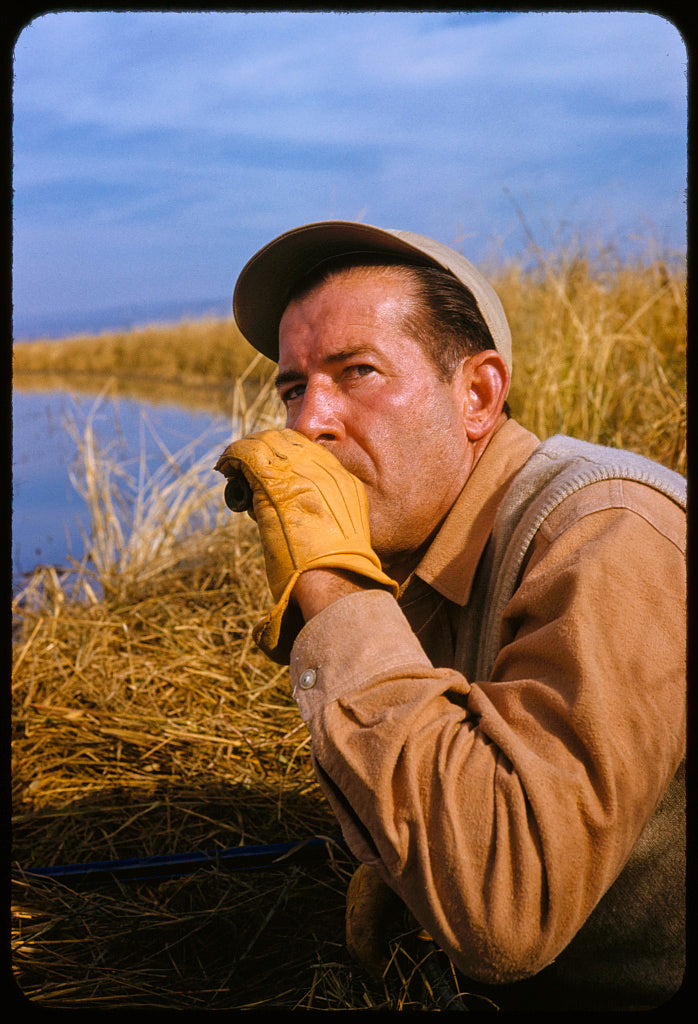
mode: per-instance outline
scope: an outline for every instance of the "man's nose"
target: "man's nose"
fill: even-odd
[[[341,440],[344,436],[344,428],[338,407],[337,398],[332,393],[332,389],[318,382],[308,382],[306,386],[298,412],[289,416],[287,425],[315,442]]]

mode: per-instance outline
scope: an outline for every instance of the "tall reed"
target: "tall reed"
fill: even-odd
[[[70,477],[88,510],[89,526],[83,532],[85,563],[104,590],[123,595],[137,579],[140,585],[166,573],[181,559],[183,542],[195,536],[203,540],[230,521],[230,515],[222,500],[222,478],[212,471],[220,451],[235,436],[278,423],[278,401],[270,381],[258,388],[250,402],[245,386],[254,372],[257,360],[252,360],[247,370],[235,381],[232,418],[229,429],[196,437],[178,451],[171,453],[157,436],[145,413],[141,417],[141,445],[135,468],[121,457],[117,438],[106,448],[100,440],[94,423],[109,392],[102,391],[92,405],[83,423],[69,415],[65,425],[77,447],[77,458]],[[160,453],[155,469],[150,468],[145,439],[146,430],[154,439]],[[118,421],[118,397],[112,396]]]
[[[529,262],[507,267],[494,281],[508,314],[513,334],[514,366],[510,402],[513,414],[542,438],[554,433],[565,433],[602,444],[630,448],[685,474],[687,402],[686,373],[686,274],[683,262],[660,259],[629,264],[612,250],[591,256],[577,252],[552,255],[535,252]]]
[[[61,373],[75,376],[107,374],[111,376],[146,377],[165,380],[178,379],[191,382],[204,379],[214,382],[231,382],[248,370],[256,352],[243,337],[232,319],[208,319],[193,321],[186,320],[171,324],[154,324],[125,331],[112,332],[106,331],[94,336],[78,336],[57,341],[37,339],[29,343],[20,342],[14,346],[14,371],[16,375],[35,373]],[[251,375],[259,377],[269,370],[268,362],[257,360]]]

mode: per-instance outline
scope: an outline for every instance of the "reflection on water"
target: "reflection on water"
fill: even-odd
[[[42,564],[65,566],[69,556],[80,560],[84,554],[81,527],[87,531],[89,524],[85,504],[70,482],[70,471],[78,454],[76,444],[66,426],[67,420],[83,425],[96,403],[96,395],[76,394],[66,389],[49,391],[14,391],[12,415],[13,432],[12,562],[14,578]],[[177,404],[153,403],[130,396],[98,401],[92,425],[101,445],[118,457],[120,463],[136,466],[144,450],[151,471],[165,461],[164,451],[175,454],[196,440],[198,455],[227,443],[232,433],[230,421],[222,412],[187,409]]]
[[[207,413],[213,416],[231,416],[233,407],[233,387],[228,381],[218,384],[197,379],[191,381],[169,380],[151,376],[120,378],[117,383],[114,375],[100,374],[73,374],[69,376],[53,372],[33,372],[29,374],[16,376],[13,382],[15,393],[38,392],[65,392],[74,397],[79,396],[85,401],[94,401],[96,395],[102,393],[112,395],[116,390],[121,399],[134,399],[146,407],[167,405],[187,410]],[[246,395],[258,393],[259,382],[250,381],[245,389]]]

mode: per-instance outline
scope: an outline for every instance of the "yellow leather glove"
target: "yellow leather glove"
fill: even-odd
[[[276,606],[253,630],[254,641],[273,659],[281,663],[288,662],[293,641],[302,624],[299,615],[287,614],[291,592],[299,576],[308,569],[329,568],[348,571],[372,580],[397,595],[399,586],[383,572],[378,558],[370,544],[367,497],[362,483],[344,468],[331,452],[290,429],[256,432],[229,445],[218,460],[215,468],[229,479],[242,472],[252,492],[254,516],[260,531],[268,582]]]
[[[404,904],[397,895],[384,881],[376,869],[370,865],[361,863],[355,871],[348,886],[346,900],[346,944],[349,952],[368,972],[376,976],[382,974],[390,959],[390,939],[396,939],[405,931],[408,914]]]

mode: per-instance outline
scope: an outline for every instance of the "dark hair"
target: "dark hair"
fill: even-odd
[[[413,302],[405,314],[405,328],[421,345],[444,380],[451,380],[457,368],[464,359],[478,352],[496,348],[487,325],[471,292],[450,271],[431,266],[391,259],[384,254],[354,253],[328,260],[316,266],[296,284],[288,298],[288,302],[304,297],[318,285],[347,270],[368,267],[404,272],[404,278],[411,283]]]
[[[457,368],[465,358],[479,352],[496,348],[489,329],[471,292],[448,271],[434,267],[408,266],[408,271],[415,285],[417,303],[414,313],[406,317],[410,332],[421,344],[445,380],[451,380]]]

